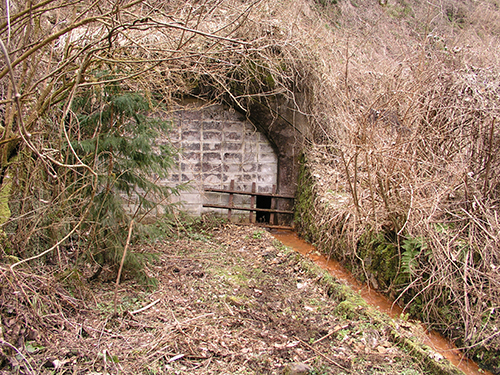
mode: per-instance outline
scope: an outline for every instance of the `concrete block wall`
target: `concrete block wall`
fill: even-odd
[[[273,185],[277,184],[278,158],[269,140],[239,113],[219,105],[179,111],[170,116],[173,122],[173,129],[166,139],[159,139],[158,143],[169,142],[181,150],[177,165],[168,178],[160,182],[169,186],[188,182],[190,189],[181,193],[180,197],[174,197],[174,201],[182,203],[183,209],[194,215],[199,215],[205,212],[218,212],[224,216],[228,211],[202,207],[203,203],[228,204],[228,194],[214,193],[205,193],[203,188],[212,188],[229,189],[231,179],[235,181],[235,189],[241,191],[251,191],[252,182],[256,182],[257,191],[271,193]],[[250,207],[250,196],[234,195],[234,205]],[[249,216],[248,211],[233,211],[233,215],[238,222]]]

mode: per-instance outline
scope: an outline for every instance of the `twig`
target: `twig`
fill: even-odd
[[[494,127],[496,118],[493,118],[491,123],[489,137],[487,156],[483,188],[483,194],[485,197],[489,188],[489,182],[488,180],[491,166],[492,156],[493,141],[494,131]]]
[[[321,352],[314,348],[310,345],[305,342],[299,338],[295,336],[293,337],[305,346],[313,351],[334,365],[340,368],[349,373],[351,373],[351,371],[325,355]]]
[[[33,369],[25,356],[20,352],[18,348],[7,342],[2,339],[0,339],[0,343],[1,345],[5,345],[16,351],[19,356],[26,362],[29,373],[34,375],[35,373]]]
[[[125,259],[128,249],[132,231],[134,220],[131,220],[130,224],[129,225],[129,229],[127,238],[122,257],[117,277],[115,286],[114,297],[114,313],[116,316],[117,302],[117,298],[118,288],[120,281],[122,271]]]
[[[348,327],[349,325],[350,324],[346,324],[331,331],[327,334],[319,339],[314,341],[313,344],[316,344],[322,341],[339,331]]]
[[[131,315],[134,315],[142,312],[152,307],[157,304],[157,303],[161,301],[161,299],[158,299],[153,302],[137,310],[130,312]]]

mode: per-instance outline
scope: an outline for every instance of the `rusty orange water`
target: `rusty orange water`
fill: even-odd
[[[403,311],[401,307],[393,303],[389,299],[367,285],[361,283],[347,270],[338,262],[327,258],[323,255],[319,254],[317,250],[314,246],[299,238],[295,232],[283,230],[277,230],[272,232],[273,236],[280,241],[286,246],[290,247],[312,260],[321,267],[327,270],[337,279],[359,293],[368,304],[374,306],[380,311],[387,314],[393,318],[398,318]],[[468,375],[494,375],[486,370],[480,370],[476,363],[468,359],[448,340],[435,331],[427,331],[427,336],[424,343],[448,360],[455,366]]]

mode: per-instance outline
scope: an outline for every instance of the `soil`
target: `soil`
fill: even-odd
[[[1,265],[1,309],[2,329],[0,338],[2,347],[0,374],[301,374],[308,370],[310,374],[428,374],[422,362],[395,343],[389,328],[372,321],[364,315],[354,316],[338,308],[339,304],[329,288],[319,281],[322,276],[310,270],[302,257],[284,246],[269,233],[257,227],[245,227],[225,224],[214,228],[192,232],[176,238],[142,246],[134,250],[152,257],[145,271],[158,282],[156,288],[148,288],[132,278],[126,279],[119,286],[116,310],[114,302],[116,273],[106,269],[96,281],[88,282],[83,271],[37,274],[27,268],[12,273],[6,264]]]

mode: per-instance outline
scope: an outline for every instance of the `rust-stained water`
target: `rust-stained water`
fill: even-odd
[[[403,310],[380,293],[366,285],[361,283],[355,279],[353,275],[348,271],[338,262],[328,259],[319,253],[314,246],[299,238],[295,232],[282,230],[284,231],[272,231],[273,236],[287,246],[292,248],[312,260],[321,267],[327,270],[340,281],[349,286],[354,290],[358,292],[367,303],[377,308],[378,310],[387,314],[393,318],[399,317]],[[479,369],[476,363],[465,358],[459,350],[450,342],[435,331],[428,331],[425,343],[443,356],[467,375],[492,375],[490,372]]]

